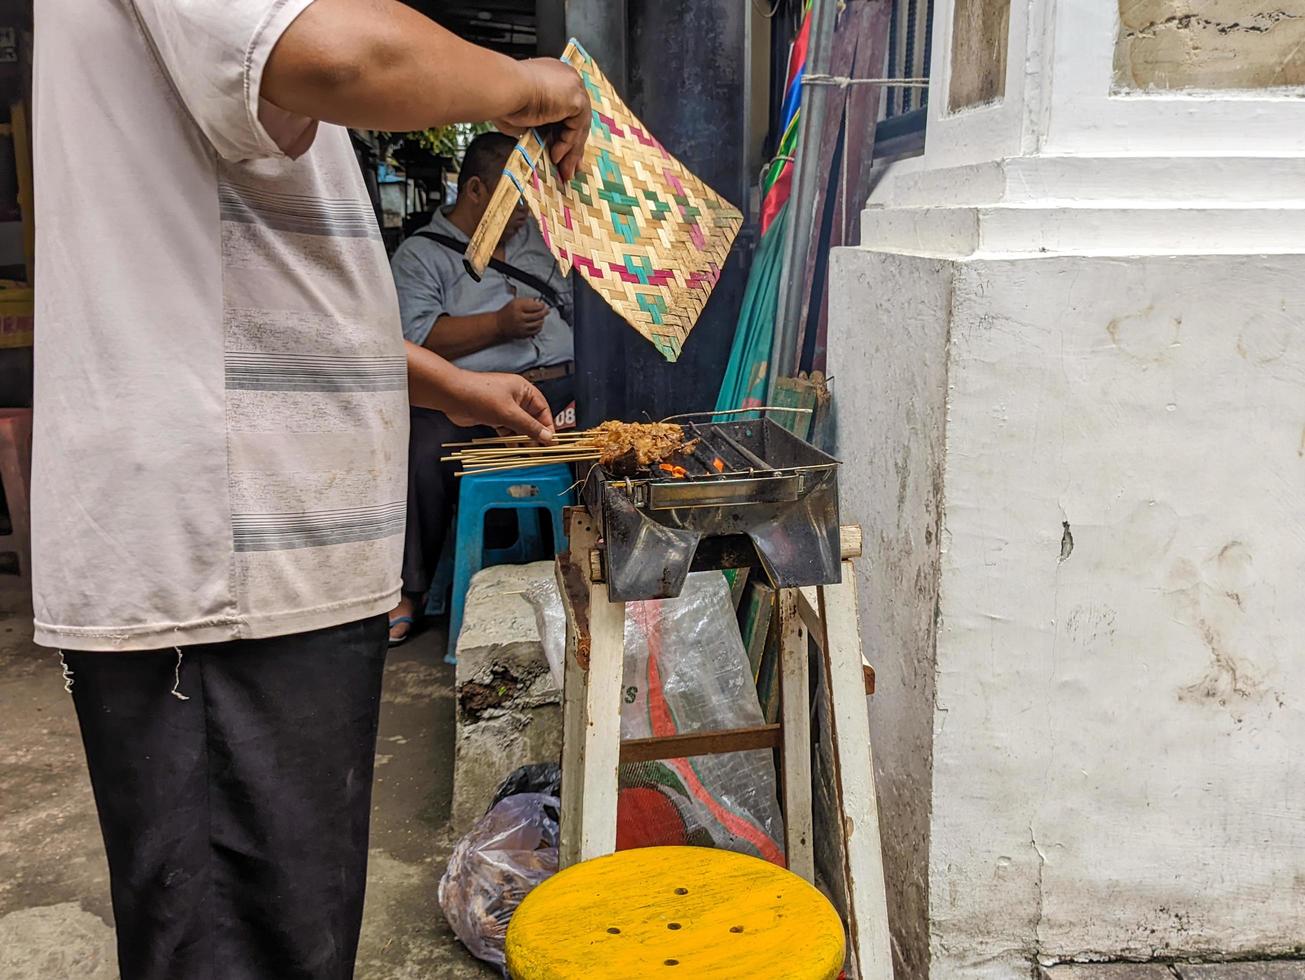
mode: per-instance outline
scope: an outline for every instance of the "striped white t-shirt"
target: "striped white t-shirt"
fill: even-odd
[[[308,631],[364,618],[392,607],[398,594],[406,493],[407,405],[405,360],[395,294],[380,233],[345,129],[282,114],[259,99],[263,66],[282,32],[313,0],[43,0],[35,5],[35,155],[38,235],[33,526],[36,639],[44,645],[85,650],[148,649]]]

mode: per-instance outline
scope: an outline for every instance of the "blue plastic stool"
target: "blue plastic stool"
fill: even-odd
[[[542,511],[538,509],[517,511],[518,527],[516,541],[508,547],[499,549],[485,548],[483,564],[487,567],[506,564],[522,564],[545,557],[542,535]],[[429,590],[426,597],[425,616],[430,617],[443,616],[448,610],[448,602],[453,580],[453,557],[456,532],[452,526],[445,538]]]
[[[449,593],[452,584],[453,570],[453,549],[454,533],[448,533],[445,538],[431,584],[426,596],[425,616],[430,617],[442,616],[447,610]]]
[[[543,554],[542,511],[547,511],[551,518],[555,548],[563,551],[567,545],[563,516],[563,508],[574,502],[573,476],[569,467],[560,464],[470,475],[460,478],[458,514],[456,520],[449,630],[446,663],[456,663],[456,646],[462,623],[466,593],[472,576],[482,568],[495,563],[490,559],[511,555],[518,558],[518,563],[551,557]],[[511,509],[520,511],[518,541],[512,548],[487,553],[484,547],[485,514],[495,509]]]

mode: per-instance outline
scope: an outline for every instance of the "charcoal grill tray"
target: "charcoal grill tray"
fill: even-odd
[[[686,436],[700,441],[695,451],[669,461],[686,469],[685,479],[649,474],[626,478],[595,465],[585,483],[584,502],[601,536],[609,598],[616,602],[679,596],[703,538],[748,538],[755,550],[756,560],[773,586],[781,588],[834,584],[841,580],[837,479],[838,462],[768,419],[714,424],[686,424]]]

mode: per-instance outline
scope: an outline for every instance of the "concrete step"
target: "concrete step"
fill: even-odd
[[[868,207],[862,214],[861,246],[877,250],[956,257],[978,254],[1276,254],[1305,252],[1305,203],[1261,207],[1245,206],[1143,206],[1138,204],[1104,206],[1006,205],[983,207]]]
[[[1203,201],[1250,204],[1296,200],[1305,202],[1305,157],[1246,156],[1242,157],[1202,156],[1097,156],[1093,157],[1053,156],[1049,157],[1020,157],[973,165],[928,170],[915,166],[891,170],[873,196],[874,203],[886,206],[976,206],[1038,202],[1065,203],[1151,201],[1199,203]]]
[[[484,569],[474,576],[467,594],[462,631],[457,646],[456,696],[457,700],[454,774],[450,827],[457,835],[465,832],[486,811],[500,782],[521,765],[560,759],[562,726],[561,693],[551,677],[533,607],[524,595],[531,586],[553,579],[553,561],[517,566],[497,566]]]

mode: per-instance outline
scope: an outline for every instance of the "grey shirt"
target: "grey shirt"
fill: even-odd
[[[404,337],[422,346],[442,315],[467,316],[497,311],[514,298],[539,298],[540,292],[491,268],[478,284],[465,270],[462,256],[438,242],[415,235],[401,244],[391,262],[398,294]],[[564,310],[550,309],[540,332],[532,338],[508,341],[456,359],[456,366],[475,371],[516,372],[573,361],[573,336],[570,324],[572,293],[570,281],[562,276],[534,221],[530,220],[505,246],[505,261],[549,284],[559,296]],[[424,230],[467,241],[467,237],[439,210]]]

